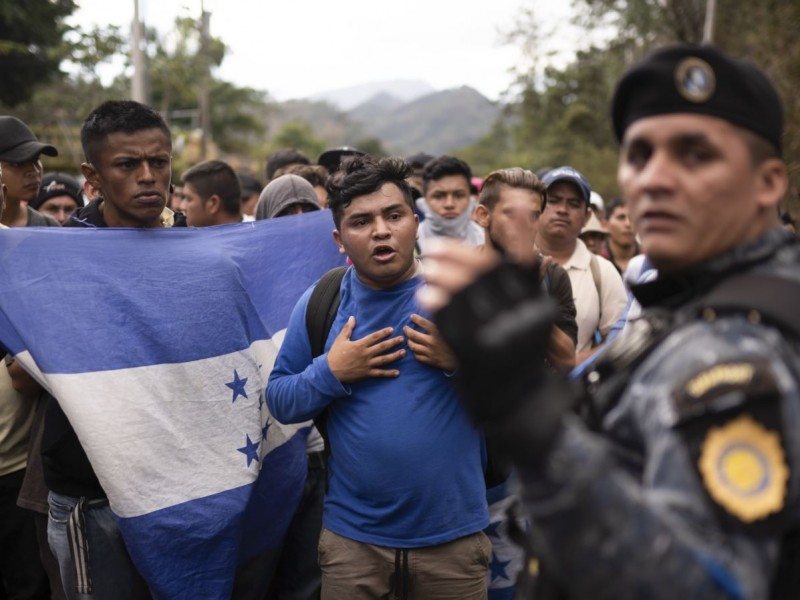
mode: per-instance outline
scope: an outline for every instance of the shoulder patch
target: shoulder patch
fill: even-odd
[[[780,530],[787,515],[786,507],[789,482],[793,468],[791,456],[786,453],[779,386],[773,369],[765,359],[746,359],[708,366],[686,378],[673,389],[672,397],[676,420],[674,426],[684,441],[702,485],[718,516],[723,522],[735,527],[747,527],[749,531],[767,534]]]
[[[691,379],[686,385],[686,393],[695,399],[701,397],[709,391],[720,386],[742,385],[751,384],[755,371],[754,365],[750,363],[733,363],[727,364],[717,365],[706,370]]]
[[[777,384],[771,368],[767,362],[762,360],[746,360],[717,364],[703,369],[676,386],[673,390],[672,396],[678,422],[705,414],[727,411],[751,399],[777,395]]]
[[[709,496],[732,515],[747,523],[763,519],[782,510],[785,503],[789,473],[778,433],[769,430],[745,413],[720,427],[711,427],[701,445],[698,468]]]

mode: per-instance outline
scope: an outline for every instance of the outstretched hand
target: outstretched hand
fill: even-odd
[[[385,328],[374,332],[356,341],[352,341],[351,337],[355,327],[356,321],[354,316],[350,316],[328,352],[327,357],[329,367],[338,381],[344,384],[356,382],[371,377],[395,377],[399,376],[399,370],[386,367],[406,355],[403,348],[389,352],[403,343],[405,338],[401,336],[389,338],[393,331],[391,327]]]

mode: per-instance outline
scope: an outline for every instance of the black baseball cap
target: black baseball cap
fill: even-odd
[[[42,179],[39,194],[33,201],[29,202],[30,207],[38,210],[44,202],[52,198],[60,196],[68,196],[74,199],[79,207],[83,206],[82,188],[79,182],[74,178],[66,174],[57,172],[45,174]]]
[[[52,156],[58,156],[57,149],[51,145],[41,143],[27,125],[15,117],[11,116],[0,116],[0,160],[8,162],[20,163],[35,159],[41,154]]]
[[[343,157],[348,156],[361,156],[366,153],[350,146],[343,146],[337,148],[329,149],[323,152],[318,159],[318,164],[326,168],[331,173],[335,172],[338,168]]]

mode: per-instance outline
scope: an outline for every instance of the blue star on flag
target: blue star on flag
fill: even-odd
[[[270,426],[270,422],[267,422],[262,429],[262,440],[266,440],[267,438],[267,433]]]
[[[491,581],[494,583],[495,579],[502,578],[508,580],[510,580],[505,568],[510,564],[511,561],[500,561],[496,554],[493,551],[492,555],[492,559],[489,566],[491,574]]]
[[[233,391],[232,402],[235,402],[240,395],[244,397],[244,398],[248,398],[245,388],[248,378],[240,378],[237,371],[234,369],[234,381],[224,384],[228,387]]]
[[[247,441],[245,446],[236,449],[247,456],[247,466],[249,467],[253,460],[259,461],[258,449],[260,442],[252,442],[247,434],[246,439]]]

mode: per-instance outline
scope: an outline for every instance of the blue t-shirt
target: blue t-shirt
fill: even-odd
[[[482,438],[463,410],[448,376],[442,371],[419,362],[406,345],[407,355],[388,367],[401,371],[397,378],[371,378],[346,386],[337,381],[327,363],[327,352],[350,315],[356,318],[352,341],[389,326],[395,328],[391,337],[403,335],[402,326],[411,325],[411,313],[423,314],[415,300],[415,292],[421,282],[417,276],[389,290],[373,290],[363,285],[351,266],[341,284],[341,303],[325,346],[326,353],[312,360],[305,320],[306,309],[312,289],[307,291],[294,309],[283,344],[269,379],[266,395],[271,413],[281,422],[292,423],[312,419],[328,406],[328,436],[331,450],[329,487],[324,506],[324,526],[337,534],[362,542],[397,548],[423,547],[444,543],[479,531],[489,524],[481,458]]]

